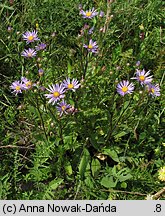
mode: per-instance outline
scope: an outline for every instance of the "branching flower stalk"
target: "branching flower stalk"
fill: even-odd
[[[29,102],[33,107],[37,109],[39,116],[40,120],[43,130],[46,140],[47,142],[48,140],[48,136],[47,135],[45,126],[41,111],[40,110],[39,105],[38,98],[36,95],[35,100],[33,100],[30,99],[30,94],[29,97],[27,93],[27,98]],[[35,103],[34,101],[35,101],[37,102]]]
[[[130,99],[128,104],[123,110],[120,114],[119,117],[115,123],[113,128],[111,129],[110,127],[110,130],[109,130],[106,138],[106,142],[105,143],[107,144],[109,140],[110,139],[112,134],[116,128],[123,115],[129,107],[132,101],[133,95]],[[123,105],[124,103],[124,97],[123,99]]]
[[[83,67],[83,77],[82,77],[84,80],[87,72],[89,57],[89,54],[88,51],[85,57],[85,61]]]
[[[51,115],[54,121],[55,121],[58,126],[58,133],[61,140],[61,144],[63,144],[64,143],[63,138],[63,131],[64,127],[68,124],[69,120],[64,124],[62,126],[61,120],[57,118],[53,111],[52,110],[48,105],[47,108],[47,109]]]
[[[142,99],[141,101],[140,98],[137,104],[136,104],[132,112],[129,113],[131,114],[125,117],[128,119],[133,115],[133,114],[136,110],[137,108],[141,108],[140,107],[144,102],[144,94],[143,92]],[[148,97],[144,107],[142,108],[144,109],[139,109],[140,111],[136,114],[139,115],[149,104],[149,99]]]
[[[41,123],[41,124],[43,128],[44,134],[47,141],[48,141],[48,136],[47,135],[45,126],[44,121],[42,115],[42,114],[39,107],[38,99],[36,96],[36,100],[37,106],[36,107],[38,111]]]

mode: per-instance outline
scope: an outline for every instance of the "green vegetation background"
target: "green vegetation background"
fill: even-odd
[[[80,60],[78,35],[85,22],[79,14],[78,4],[82,4],[84,9],[95,8],[106,12],[107,4],[105,0],[86,1],[70,0],[22,0],[8,1],[0,1],[0,95],[1,99],[0,106],[0,194],[0,199],[145,199],[148,194],[154,194],[163,187],[164,183],[158,180],[158,171],[164,164],[164,139],[165,121],[163,116],[165,104],[164,67],[165,21],[165,3],[161,0],[119,0],[113,1],[111,8],[112,19],[109,24],[107,32],[101,43],[103,54],[96,59],[88,66],[91,73],[88,77],[86,84],[87,88],[85,94],[81,88],[75,98],[79,102],[75,105],[81,111],[61,121],[62,134],[57,135],[58,128],[50,116],[43,114],[43,120],[48,138],[46,140],[40,115],[43,109],[42,104],[37,111],[23,96],[15,97],[11,92],[9,87],[13,81],[19,79],[22,72],[28,69],[20,54],[23,48],[22,35],[25,31],[35,29],[38,22],[40,38],[49,45],[44,57],[44,67],[47,73],[46,78],[48,82],[64,79],[70,74],[73,78],[81,79],[79,64]],[[110,103],[112,88],[114,84],[111,80],[120,80],[135,71],[135,65],[138,59],[146,70],[151,70],[155,80],[161,84],[161,97],[148,101],[138,107],[134,116],[125,115],[109,139],[105,140],[109,123],[106,117],[114,111],[116,120],[123,102],[121,99],[117,99],[115,105]],[[131,101],[130,109],[138,102],[138,96]],[[30,95],[32,102],[38,96],[34,95]],[[12,32],[7,31],[8,25],[13,28]],[[97,74],[92,72],[93,65]],[[54,31],[56,36],[51,37]]]

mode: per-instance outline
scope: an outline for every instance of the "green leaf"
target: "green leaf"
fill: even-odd
[[[72,144],[73,140],[73,136],[71,135],[67,136],[64,136],[63,140],[65,145],[69,145]]]
[[[84,175],[86,171],[87,166],[90,160],[90,155],[89,151],[85,148],[84,147],[83,153],[79,166],[79,170],[80,178],[83,179],[84,177]]]
[[[101,185],[107,188],[112,188],[116,187],[117,181],[117,179],[115,182],[112,176],[110,177],[103,177],[101,181]]]
[[[68,75],[70,76],[71,75],[72,67],[69,61],[68,62]]]
[[[119,159],[117,154],[115,150],[108,149],[104,149],[103,154],[110,156],[114,161],[119,162]]]
[[[122,53],[121,56],[123,56],[125,58],[132,58],[133,49],[128,49],[128,50]]]
[[[119,133],[114,136],[115,140],[116,139],[122,138],[121,137],[126,135],[128,133],[124,131],[123,131]]]
[[[95,186],[95,185],[90,177],[88,177],[85,179],[85,183],[87,187],[93,190]]]
[[[56,179],[52,180],[49,184],[49,187],[51,190],[55,190],[63,181],[63,179],[59,178],[60,179]]]
[[[65,164],[64,168],[65,166],[65,170],[66,172],[69,176],[72,175],[73,172],[72,167],[69,161]]]
[[[118,180],[121,182],[123,182],[133,177],[132,176],[131,174],[126,174],[128,175],[124,175],[118,176]]]
[[[54,190],[58,188],[57,187],[63,182],[63,179],[59,178],[60,179],[55,179],[50,182],[48,186],[45,186],[46,190],[44,191],[42,199],[46,199],[49,200],[54,198]]]
[[[6,6],[8,5],[0,4],[0,8],[5,8],[9,10],[14,10],[14,8],[12,7]]]
[[[101,168],[101,167],[100,163],[98,159],[93,159],[91,165],[92,174],[94,177],[98,175]]]

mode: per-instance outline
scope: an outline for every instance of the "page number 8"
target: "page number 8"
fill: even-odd
[[[156,204],[156,210],[153,212],[161,212],[161,204]]]

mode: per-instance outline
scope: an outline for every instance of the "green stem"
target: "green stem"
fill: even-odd
[[[44,134],[47,141],[48,141],[48,137],[47,136],[45,127],[43,118],[40,110],[38,102],[38,98],[36,96],[36,100],[37,106],[36,107],[38,111],[41,122],[41,124],[43,128]]]
[[[120,120],[125,112],[129,106],[131,102],[131,99],[133,98],[131,98],[128,104],[125,109],[124,108],[120,115],[113,128],[112,129],[111,131],[110,129],[108,135],[107,133],[106,144],[110,138],[112,134],[116,128]]]
[[[48,137],[47,136],[45,127],[43,117],[42,119],[42,115],[39,107],[38,99],[39,98],[35,97],[35,100],[33,100],[33,101],[29,99],[31,98],[27,97],[29,102],[31,102],[29,103],[33,105],[32,106],[36,108],[39,114],[39,116],[41,123],[44,133],[46,139],[48,142]],[[35,101],[36,101],[36,103],[34,102]]]
[[[88,64],[88,51],[85,57],[85,64],[83,70],[83,78],[84,80],[86,75]]]

